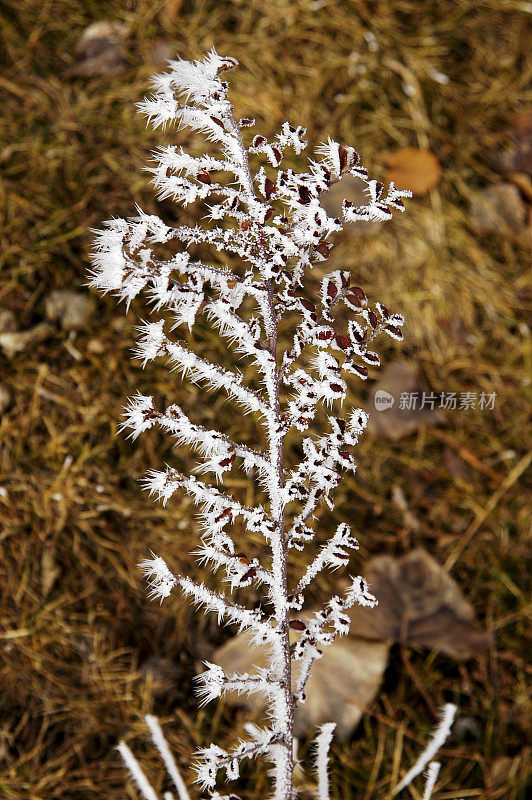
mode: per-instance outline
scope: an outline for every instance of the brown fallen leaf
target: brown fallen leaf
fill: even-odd
[[[98,77],[113,76],[123,73],[127,67],[127,63],[122,52],[122,47],[129,33],[129,26],[123,23],[102,21],[90,25],[84,30],[76,48],[76,64],[70,69],[70,74],[77,77]]]
[[[357,726],[365,709],[378,693],[388,661],[389,643],[383,642],[367,641],[352,636],[339,640],[329,647],[321,659],[316,662],[306,687],[306,701],[297,711],[295,718],[295,736],[300,737],[305,735],[315,726],[334,720],[337,725],[335,735],[341,739],[347,739]]]
[[[454,579],[421,547],[400,558],[385,555],[372,558],[363,572],[380,604],[371,610],[356,606],[351,610],[352,630],[357,636],[436,649],[457,660],[466,659],[488,648],[492,642],[491,634],[475,625],[473,608]]]
[[[438,406],[439,399],[429,392],[423,393],[418,376],[418,369],[414,363],[404,360],[399,360],[390,363],[384,370],[380,378],[370,392],[369,401],[371,412],[368,424],[368,431],[374,435],[395,441],[414,432],[423,424],[435,426],[445,424],[445,416]]]
[[[366,184],[360,179],[348,174],[343,177],[326,192],[320,198],[320,203],[323,207],[329,216],[335,218],[340,216],[342,212],[342,201],[345,199],[357,205],[364,205],[368,203],[368,197],[365,191]],[[354,223],[348,223],[343,227],[346,232],[358,234],[374,234],[381,227],[382,223],[377,221],[361,221]]]
[[[313,726],[329,721],[337,722],[336,736],[347,739],[356,727],[365,708],[377,694],[386,667],[390,645],[399,642],[412,646],[423,646],[439,650],[456,659],[467,658],[487,648],[492,640],[491,635],[475,626],[473,609],[454,580],[424,549],[418,548],[402,558],[378,556],[370,560],[364,573],[380,603],[374,608],[357,606],[350,611],[351,627],[348,637],[337,640],[324,650],[323,657],[315,662],[306,690],[306,702],[296,711],[295,728],[297,737],[307,735]],[[242,633],[230,640],[214,653],[211,660],[218,664],[228,673],[252,672],[254,666],[265,667],[267,651],[264,646],[253,648],[248,633]],[[258,695],[244,699],[235,692],[225,695],[229,705],[242,705],[257,712],[263,705]],[[293,667],[297,678],[300,667],[297,661]]]
[[[301,737],[306,735],[312,727],[333,720],[338,724],[335,733],[341,739],[347,738],[357,725],[365,708],[375,696],[379,688],[388,659],[389,643],[365,641],[352,636],[336,642],[325,650],[323,657],[315,662],[305,691],[306,701],[297,709],[294,722],[296,736]],[[227,673],[252,671],[254,667],[264,667],[266,663],[267,648],[263,646],[253,648],[250,635],[243,633],[230,640],[215,652],[212,660],[221,666]],[[243,698],[235,692],[223,695],[230,705],[241,705],[258,712],[264,705],[259,695]],[[294,684],[299,674],[300,661],[294,664]]]
[[[442,172],[440,162],[431,151],[408,147],[394,151],[388,158],[388,171],[386,177],[388,182],[393,181],[398,189],[411,189],[414,195],[419,196],[424,195],[439,182]]]

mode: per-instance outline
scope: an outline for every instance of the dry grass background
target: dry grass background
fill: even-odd
[[[142,168],[156,138],[133,109],[155,69],[153,46],[164,40],[182,58],[198,57],[212,46],[239,59],[242,67],[230,75],[238,114],[255,116],[263,132],[273,132],[285,118],[307,126],[312,144],[329,135],[357,146],[372,174],[384,176],[386,153],[400,146],[429,147],[443,164],[443,180],[426,198],[409,201],[408,212],[373,237],[343,240],[331,259],[351,267],[368,294],[407,314],[406,343],[384,353],[388,361],[399,353],[417,362],[434,391],[497,391],[496,410],[449,414],[445,444],[436,430],[424,429],[397,444],[365,440],[359,450],[359,476],[339,495],[338,516],[352,521],[361,543],[360,558],[383,551],[399,554],[421,544],[449,567],[497,642],[489,655],[459,665],[435,653],[409,652],[410,673],[395,649],[382,690],[351,742],[334,747],[333,797],[386,798],[390,785],[387,777],[410,764],[433,720],[416,681],[437,704],[452,699],[472,726],[469,735],[452,737],[444,751],[439,798],[524,799],[527,773],[527,675],[525,655],[529,507],[524,472],[527,462],[527,375],[532,359],[530,337],[525,325],[527,239],[514,234],[477,235],[471,227],[467,211],[470,192],[493,181],[489,151],[505,144],[504,128],[512,113],[526,107],[528,15],[520,3],[497,0],[337,0],[314,4],[304,0],[187,0],[182,4],[165,0],[3,0],[0,90],[1,307],[13,309],[22,328],[43,320],[43,299],[54,288],[79,289],[87,274],[89,229],[110,216],[131,214],[135,202],[170,219],[192,217],[154,199]],[[135,564],[152,548],[180,570],[196,569],[188,553],[194,541],[191,506],[176,500],[166,511],[142,495],[136,482],[145,469],[174,458],[170,445],[154,434],[133,445],[115,433],[125,395],[138,388],[201,410],[204,419],[220,416],[229,429],[242,427],[220,398],[206,404],[202,390],[178,386],[161,365],[144,374],[130,358],[131,324],[143,313],[137,305],[127,316],[109,298],[99,299],[90,326],[70,342],[62,331],[11,361],[1,357],[2,382],[10,388],[15,401],[1,419],[0,797],[26,800],[136,797],[112,748],[126,734],[160,787],[161,771],[144,744],[142,715],[153,711],[161,716],[183,769],[199,744],[230,742],[243,725],[243,714],[226,709],[197,711],[190,681],[209,646],[224,639],[212,619],[199,617],[176,596],[161,609],[148,604]],[[76,43],[87,24],[103,19],[126,21],[131,31],[126,44],[127,70],[115,77],[81,78],[71,74]],[[392,501],[391,487],[401,487],[420,526],[416,531]],[[213,357],[227,358],[208,330],[199,328],[196,346]],[[445,447],[466,460],[466,480],[452,477],[444,459]],[[347,73],[351,52],[358,52],[367,72],[357,78]],[[439,85],[428,75],[430,67],[448,74],[449,85]],[[371,52],[362,36],[372,30],[380,50]],[[403,90],[405,80],[419,89],[411,98]],[[169,673],[155,680],[150,664]],[[468,336],[453,336],[453,319]],[[253,438],[253,423],[247,421],[243,435]],[[261,782],[249,798],[261,798]]]

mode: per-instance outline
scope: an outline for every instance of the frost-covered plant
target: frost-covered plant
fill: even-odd
[[[328,139],[303,173],[284,165],[285,151],[291,147],[297,156],[306,148],[305,129],[285,123],[274,139],[248,132],[255,120],[236,118],[222,74],[238,63],[212,50],[202,61],[171,61],[169,71],[155,79],[155,93],[139,107],[156,129],[176,123],[202,133],[215,146],[216,154],[192,156],[173,144],[157,149],[152,173],[159,196],[188,204],[206,200],[208,225],[169,227],[158,217],[139,210],[135,219],[111,219],[97,236],[91,284],[129,302],[144,290],[160,318],[140,325],[136,354],[144,364],[161,357],[183,376],[213,391],[223,390],[238,407],[261,422],[264,439],[251,448],[194,421],[175,403],[161,409],[153,397],[138,394],[129,400],[123,425],[134,437],[155,426],[199,454],[198,472],[211,474],[211,481],[180,473],[173,467],[148,472],[144,487],[166,503],[179,488],[188,493],[199,508],[203,533],[195,555],[224,573],[230,591],[215,591],[187,576],[172,573],[162,557],[153,555],[140,565],[149,582],[151,597],[163,600],[178,586],[186,596],[227,622],[251,632],[255,643],[268,644],[269,665],[250,674],[228,674],[211,662],[198,680],[203,703],[229,692],[260,693],[268,700],[266,725],[229,752],[214,744],[198,753],[198,784],[220,800],[215,786],[220,769],[232,781],[236,780],[242,760],[261,755],[272,763],[273,799],[294,799],[293,717],[296,706],[305,701],[305,689],[313,663],[336,638],[349,632],[348,610],[356,603],[372,607],[377,601],[362,576],[353,577],[344,596],[334,595],[317,611],[306,611],[307,591],[319,571],[343,567],[358,544],[346,523],[340,524],[294,583],[288,580],[289,551],[303,551],[315,538],[314,515],[321,503],[333,508],[332,493],[346,471],[355,472],[353,449],[366,425],[368,414],[358,407],[341,416],[349,375],[363,380],[380,361],[373,344],[381,332],[400,341],[403,317],[378,302],[372,307],[347,270],[337,269],[322,276],[319,298],[310,297],[310,271],[328,260],[331,238],[346,222],[390,219],[394,210],[403,211],[406,192],[370,179],[355,150]],[[209,321],[261,381],[252,388],[239,371],[214,364],[197,354],[176,331],[182,325],[192,329],[198,315]],[[348,172],[366,184],[367,203],[359,206],[344,200],[340,219],[327,216],[319,197]],[[264,501],[249,507],[212,483],[241,468],[258,484]],[[333,728],[325,725],[317,739],[317,764],[320,798],[328,798],[327,753]],[[187,793],[176,781],[176,770],[157,722],[150,716],[148,724],[181,798]],[[262,588],[264,601],[261,609],[236,602],[230,593],[253,584]],[[237,543],[230,532],[235,522],[264,541],[258,556],[247,553],[245,536]],[[129,749],[122,742],[121,751],[145,798],[155,797]],[[288,464],[284,439],[297,434],[302,458],[296,466]],[[308,432],[320,405],[327,410],[327,428],[320,432]],[[225,265],[216,254],[210,263],[193,254],[207,245],[227,258]],[[292,683],[293,661],[302,661],[299,679]]]

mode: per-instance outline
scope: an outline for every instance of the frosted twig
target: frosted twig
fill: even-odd
[[[156,793],[146,777],[139,764],[129,747],[124,741],[120,741],[116,749],[117,749],[130,773],[133,780],[141,793],[142,797],[146,800],[158,800]]]
[[[426,781],[422,800],[430,800],[441,766],[439,762],[431,762],[428,767],[426,771]]]
[[[380,333],[401,341],[404,318],[378,302],[372,304],[347,269],[323,270],[332,248],[332,238],[347,222],[390,219],[410,194],[370,178],[355,149],[328,138],[300,173],[287,163],[290,148],[298,157],[307,147],[305,128],[285,122],[270,139],[252,129],[255,120],[235,117],[225,73],[237,66],[236,60],[211,50],[201,60],[172,60],[167,71],[155,78],[153,94],[138,105],[154,128],[186,128],[204,136],[209,151],[195,156],[173,142],[156,150],[151,172],[158,197],[203,204],[205,225],[173,226],[137,207],[137,217],[110,220],[96,236],[90,284],[106,292],[113,292],[128,305],[142,293],[147,298],[150,318],[139,326],[135,354],[145,366],[160,357],[185,380],[203,386],[202,397],[221,390],[252,419],[259,441],[240,445],[238,436],[194,423],[175,402],[159,412],[155,398],[139,393],[128,402],[125,424],[134,438],[156,426],[179,446],[186,445],[200,458],[193,471],[212,473],[225,490],[169,466],[148,471],[143,486],[166,504],[178,490],[188,494],[200,511],[200,540],[190,549],[201,561],[226,574],[227,594],[172,572],[162,557],[153,554],[139,565],[147,578],[151,597],[163,600],[177,587],[194,603],[251,633],[252,645],[267,644],[267,665],[250,673],[231,674],[210,663],[200,679],[200,701],[211,701],[230,691],[262,694],[267,703],[270,727],[253,731],[251,740],[238,743],[229,753],[213,743],[198,753],[198,781],[217,800],[223,797],[214,787],[221,767],[229,781],[238,779],[241,760],[261,755],[271,763],[272,800],[294,800],[294,718],[313,665],[324,649],[349,630],[349,610],[355,603],[371,607],[377,602],[363,578],[355,577],[344,597],[334,595],[315,615],[304,609],[306,592],[322,569],[343,567],[359,543],[342,522],[315,553],[306,553],[302,575],[292,591],[288,583],[290,553],[311,548],[315,532],[309,522],[321,503],[334,508],[334,491],[346,472],[356,472],[355,448],[369,416],[359,408],[341,416],[352,378],[365,380],[381,359],[372,349]],[[198,320],[214,329],[245,365],[238,370],[194,352],[193,331]],[[366,200],[357,205],[344,199],[339,217],[330,217],[321,202],[323,194],[348,174],[364,183]],[[182,800],[189,797],[156,718],[147,716],[148,729]],[[319,800],[328,800],[327,755],[334,725],[327,724],[316,739]],[[452,715],[448,708],[433,741],[398,788],[422,771],[447,734]],[[129,748],[122,742],[118,748],[145,800],[156,797]],[[249,609],[229,596],[253,584],[262,592]],[[253,481],[258,489],[244,505],[230,490]],[[328,431],[320,434],[311,429],[321,407],[327,409]],[[313,267],[320,266],[320,290],[313,298]],[[293,691],[292,671],[294,661],[301,661],[300,677]],[[233,480],[236,470],[243,471],[246,480]]]
[[[169,748],[157,718],[152,715],[146,715],[145,720],[151,733],[152,739],[163,760],[168,773],[173,782],[178,794],[179,800],[190,800],[189,794],[182,778],[179,772],[174,758]]]
[[[318,779],[317,796],[318,800],[329,800],[328,758],[328,755],[333,735],[334,730],[336,726],[334,723],[326,723],[320,727],[320,732],[315,740],[316,752],[315,763],[315,767]]]
[[[414,778],[422,772],[438,751],[443,745],[450,733],[452,724],[458,707],[453,704],[449,703],[444,706],[442,713],[442,717],[432,737],[412,768],[406,774],[396,787],[394,791],[394,795],[398,793],[411,783]]]

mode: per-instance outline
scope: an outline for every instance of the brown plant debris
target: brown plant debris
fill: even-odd
[[[431,151],[407,147],[393,152],[388,158],[388,169],[386,177],[388,182],[393,181],[398,189],[411,189],[414,195],[423,196],[440,181],[442,170],[438,159]]]

